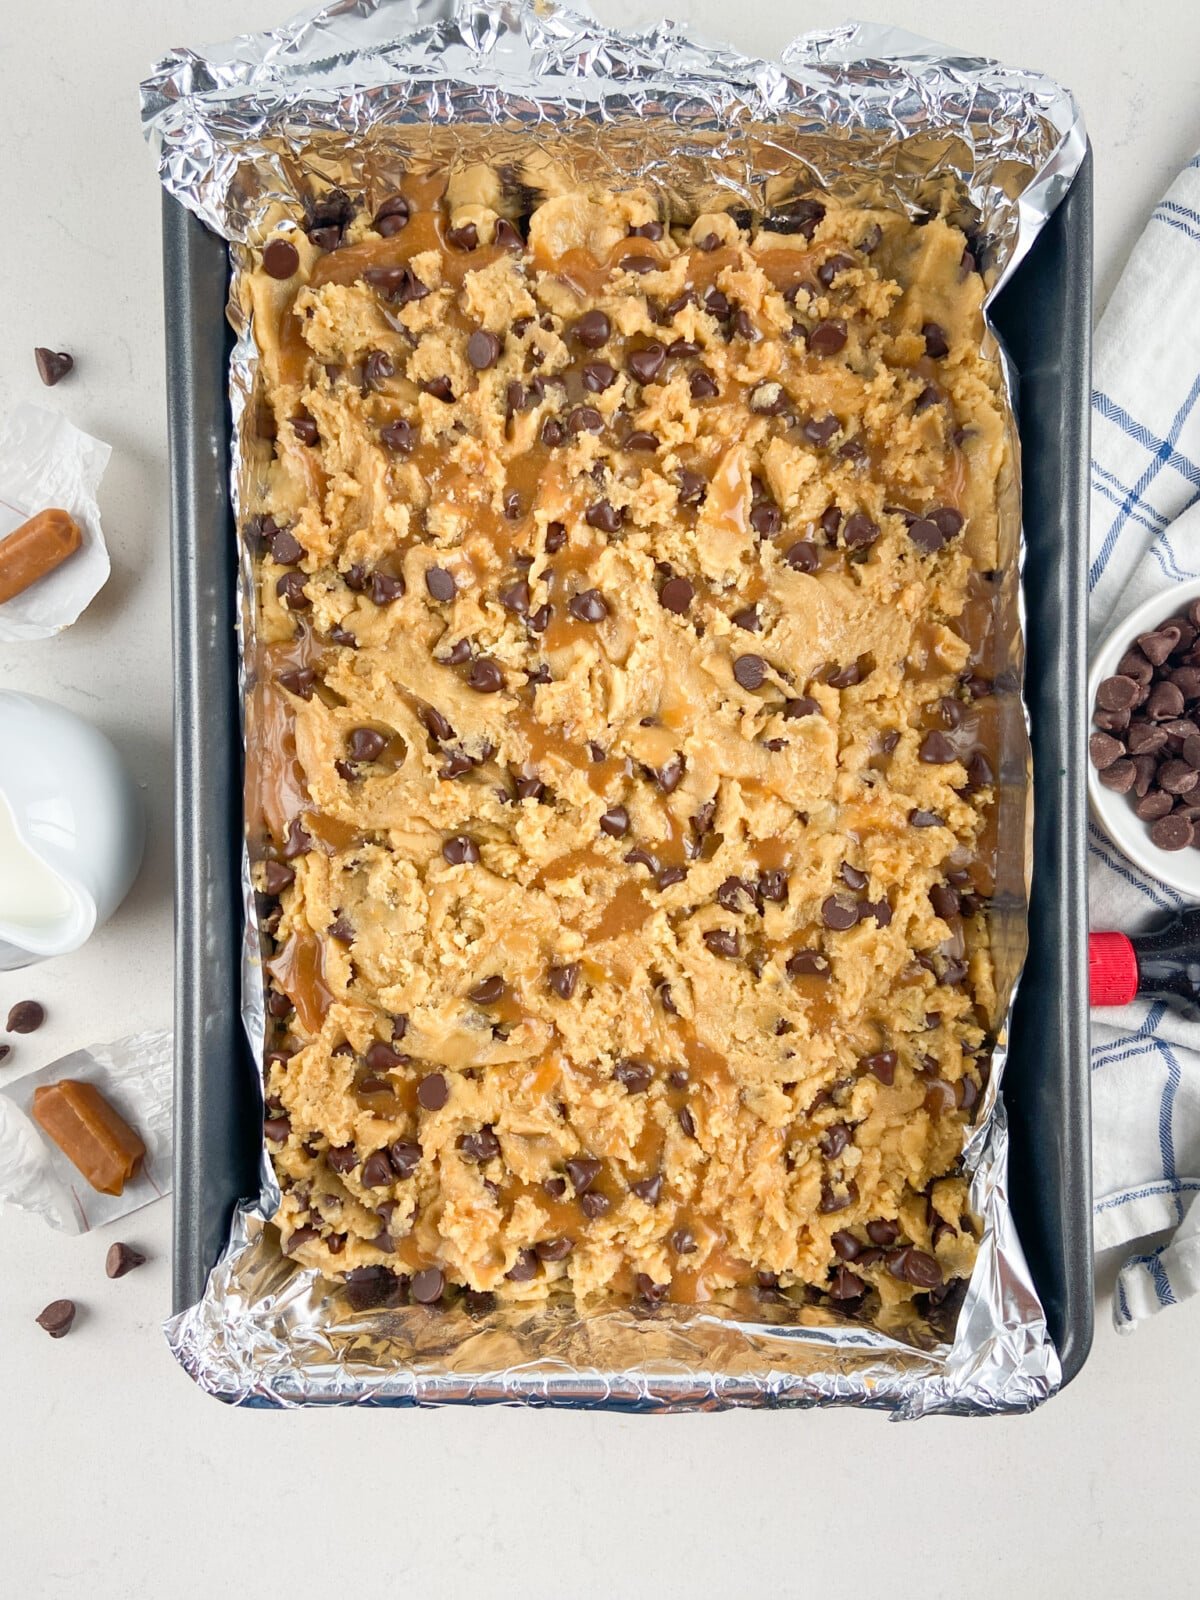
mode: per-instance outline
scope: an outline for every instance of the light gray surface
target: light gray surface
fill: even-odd
[[[119,1234],[154,1253],[153,1263],[115,1284],[102,1275],[109,1234],[65,1240],[23,1216],[0,1217],[0,1592],[29,1600],[205,1597],[229,1587],[295,1593],[608,1597],[802,1594],[881,1581],[900,1596],[1189,1595],[1196,1591],[1192,1473],[1198,1462],[1200,1305],[1171,1310],[1130,1340],[1117,1340],[1102,1302],[1095,1353],[1074,1387],[1029,1419],[892,1426],[875,1416],[840,1413],[641,1419],[507,1412],[275,1416],[229,1412],[197,1394],[171,1363],[157,1327],[169,1301],[167,1207],[134,1216]],[[0,646],[0,683],[57,697],[97,721],[125,751],[148,797],[152,832],[147,864],[128,904],[82,954],[0,981],[0,1013],[28,994],[44,1000],[52,1016],[3,1071],[38,1065],[78,1045],[169,1022],[171,1006],[169,610],[157,186],[137,128],[135,84],[162,49],[281,21],[287,0],[56,1],[4,10],[0,199],[7,240],[0,266],[0,410],[26,399],[53,405],[115,447],[101,502],[115,572],[106,590],[67,637],[28,647]],[[984,9],[932,0],[891,0],[885,11],[895,23],[1055,73],[1080,94],[1096,148],[1098,285],[1101,303],[1162,187],[1200,144],[1200,12],[1187,0],[1096,0],[1067,9],[1029,0]],[[695,0],[672,11],[744,48],[773,53],[794,31],[843,19],[840,5]],[[73,350],[79,369],[55,391],[42,390],[31,362],[35,342]],[[71,1294],[84,1308],[69,1339],[52,1343],[31,1320],[44,1303]],[[622,24],[652,16],[642,0],[598,0],[603,17]]]

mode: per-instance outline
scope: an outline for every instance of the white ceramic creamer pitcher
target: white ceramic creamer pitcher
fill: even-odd
[[[141,797],[111,741],[82,718],[49,701],[15,691],[0,691],[0,971],[20,968],[79,948],[119,905],[133,883],[142,858],[145,839],[145,813]]]

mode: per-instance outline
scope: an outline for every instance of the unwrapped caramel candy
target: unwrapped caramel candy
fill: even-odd
[[[82,536],[78,523],[64,510],[55,508],[41,511],[0,541],[0,604],[13,598],[56,569],[81,546]]]
[[[128,1125],[92,1084],[75,1080],[65,1080],[35,1090],[32,1109],[34,1120],[81,1172],[94,1189],[102,1193],[120,1196],[127,1180],[137,1171],[145,1154],[145,1146],[136,1131]]]

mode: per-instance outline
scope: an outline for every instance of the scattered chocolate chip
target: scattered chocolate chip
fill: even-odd
[[[653,771],[652,775],[657,783],[664,793],[672,793],[682,779],[685,768],[685,763],[682,755],[676,755],[660,768]]]
[[[821,907],[821,917],[825,926],[834,931],[845,931],[856,925],[860,916],[860,910],[858,902],[843,894],[833,894],[824,900]]]
[[[443,843],[442,852],[444,858],[450,865],[473,864],[480,860],[478,845],[469,835],[452,836]]]
[[[602,832],[611,837],[616,838],[622,837],[628,832],[630,819],[626,808],[622,806],[614,806],[608,810],[601,816],[599,825]]]
[[[444,1274],[439,1267],[427,1267],[416,1272],[411,1280],[410,1291],[412,1299],[418,1303],[427,1305],[437,1303],[442,1297],[446,1287]]]
[[[948,337],[944,329],[938,324],[928,320],[922,325],[921,333],[925,343],[926,354],[932,359],[937,360],[944,358],[949,352],[949,344]]]
[[[609,606],[598,589],[588,589],[581,592],[572,597],[568,605],[568,612],[578,621],[594,624],[604,620],[609,614]]]
[[[814,354],[820,356],[831,356],[837,354],[845,347],[847,340],[847,325],[843,319],[831,319],[817,323],[808,335],[808,348]]]
[[[297,571],[287,571],[276,582],[276,592],[281,602],[292,612],[310,610],[311,601],[307,593],[305,575]]]
[[[644,452],[652,452],[658,450],[659,442],[657,436],[650,432],[642,430],[637,430],[628,434],[623,442],[626,450]]]
[[[888,1252],[885,1259],[888,1272],[894,1277],[922,1289],[938,1288],[943,1281],[941,1268],[933,1256],[913,1246],[904,1246]]]
[[[929,764],[947,764],[958,759],[957,751],[945,734],[936,730],[931,730],[925,734],[921,742],[918,753],[920,761]]]
[[[1098,732],[1091,735],[1089,741],[1089,752],[1093,765],[1099,770],[1103,770],[1125,755],[1125,746],[1118,740],[1103,732]],[[1165,734],[1162,741],[1165,743]]]
[[[570,1000],[575,992],[581,968],[579,963],[567,963],[567,964],[551,966],[548,970],[547,981],[553,993],[563,1000]]]
[[[479,1129],[464,1135],[458,1141],[459,1148],[468,1159],[484,1164],[500,1154],[501,1147],[499,1139],[490,1125],[485,1125]]]
[[[602,1163],[596,1159],[584,1156],[579,1156],[566,1160],[565,1169],[577,1196],[584,1194],[591,1186],[602,1170]]]
[[[567,417],[567,429],[573,436],[583,432],[598,434],[602,432],[604,427],[604,420],[600,412],[593,407],[585,405],[574,406]]]
[[[593,309],[584,313],[573,326],[572,333],[577,342],[587,349],[596,350],[603,346],[610,337],[611,325],[608,316],[601,310]]]
[[[631,1192],[647,1204],[652,1206],[657,1205],[661,1196],[663,1184],[663,1177],[661,1173],[656,1173],[645,1178],[638,1180],[631,1184]]]
[[[30,1034],[42,1025],[45,1019],[45,1008],[38,1002],[30,1000],[15,1003],[9,1010],[6,1024],[8,1032],[24,1035]]]
[[[1097,704],[1103,709],[1113,711],[1130,710],[1139,700],[1140,685],[1135,679],[1117,675],[1104,680],[1098,685],[1097,696]]]
[[[492,1005],[502,998],[506,992],[506,983],[501,975],[492,975],[473,987],[468,993],[468,998],[473,1002],[480,1005]]]
[[[740,950],[740,941],[735,930],[715,929],[704,932],[703,941],[708,950],[715,955],[725,958],[736,958]]]
[[[616,370],[610,363],[602,361],[584,363],[581,374],[583,385],[590,393],[601,393],[608,389],[616,380]]]
[[[72,371],[74,365],[73,358],[69,353],[61,351],[56,352],[44,347],[36,347],[34,351],[36,366],[42,382],[46,387],[53,387]]]
[[[394,364],[390,355],[381,350],[371,350],[365,360],[363,370],[363,381],[366,389],[377,390],[390,378],[394,375]]]
[[[786,720],[794,720],[819,713],[820,709],[818,702],[808,697],[792,697],[785,701],[782,714]]]
[[[453,574],[444,568],[434,566],[427,569],[425,576],[425,583],[429,594],[436,601],[443,603],[452,601],[457,593],[457,587]]]
[[[439,1072],[422,1077],[417,1090],[417,1098],[420,1106],[429,1111],[436,1111],[444,1107],[449,1097],[449,1089],[445,1077]]]
[[[659,594],[660,604],[669,611],[677,615],[685,615],[691,606],[695,593],[694,588],[690,581],[682,577],[673,577],[664,582]]]
[[[392,603],[404,595],[404,579],[377,570],[372,576],[370,584],[370,595],[373,602],[377,607]]]
[[[503,669],[491,658],[482,656],[473,661],[466,680],[468,687],[479,693],[496,693],[504,687]]]
[[[282,854],[286,860],[292,860],[311,849],[311,839],[298,817],[289,822]]]
[[[690,375],[689,382],[690,393],[694,399],[702,399],[718,397],[720,391],[715,379],[706,368],[700,367]]]
[[[761,688],[766,678],[767,664],[763,657],[755,654],[745,654],[736,658],[733,664],[733,675],[738,684],[747,691],[753,691]]]
[[[446,241],[452,248],[466,252],[472,252],[478,247],[479,239],[477,226],[472,222],[468,222],[448,229],[446,233]]]
[[[509,1281],[518,1282],[525,1282],[530,1281],[538,1275],[538,1257],[532,1249],[523,1249],[518,1254],[513,1266],[509,1269],[505,1276]]]
[[[860,549],[869,547],[879,538],[880,526],[861,511],[855,511],[847,518],[842,531],[842,538],[846,547],[852,549]]]
[[[445,375],[440,375],[424,381],[420,385],[421,391],[444,403],[452,403],[455,398],[450,378]]]
[[[539,1241],[535,1244],[534,1249],[537,1256],[542,1262],[559,1262],[566,1259],[574,1247],[574,1241],[566,1237],[560,1237],[552,1239]]]
[[[476,371],[487,370],[494,366],[499,358],[502,346],[498,336],[488,330],[476,329],[469,336],[466,349],[467,360]]]
[[[653,1077],[653,1070],[649,1063],[635,1058],[627,1058],[617,1063],[612,1076],[631,1094],[643,1093],[648,1089]]]
[[[47,1305],[35,1320],[53,1339],[60,1339],[70,1332],[76,1315],[76,1303],[69,1299],[58,1299]]]
[[[786,962],[786,970],[789,977],[794,978],[805,976],[828,977],[830,970],[829,962],[821,951],[809,949],[802,949],[794,952]]]
[[[875,1076],[882,1085],[889,1086],[893,1084],[898,1058],[895,1051],[884,1051],[863,1058],[860,1063],[861,1067]]]
[[[371,1153],[363,1163],[359,1179],[365,1188],[378,1188],[390,1186],[394,1179],[394,1171],[386,1150],[380,1149]]]
[[[372,225],[376,232],[388,238],[401,231],[406,226],[411,214],[411,208],[407,198],[402,195],[394,195],[383,202],[375,213]]]
[[[495,224],[492,242],[495,247],[519,251],[523,250],[524,243],[518,230],[508,219],[500,218]]]

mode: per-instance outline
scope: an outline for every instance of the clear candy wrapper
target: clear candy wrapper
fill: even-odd
[[[798,38],[775,64],[704,44],[671,23],[630,35],[601,27],[583,13],[517,2],[488,8],[437,0],[344,0],[268,34],[166,58],[143,86],[143,118],[166,188],[232,244],[235,280],[229,308],[239,336],[230,369],[236,440],[232,477],[236,504],[251,506],[262,462],[250,421],[257,396],[256,352],[237,288],[248,252],[282,213],[294,216],[333,186],[366,197],[385,195],[397,168],[428,161],[458,170],[479,162],[535,193],[552,170],[561,180],[649,186],[673,217],[706,208],[785,212],[790,198],[815,190],[919,214],[942,209],[970,234],[994,296],[1069,186],[1086,150],[1082,122],[1071,96],[1049,80],[866,24]],[[957,1315],[908,1344],[815,1304],[768,1301],[751,1321],[718,1304],[579,1312],[571,1303],[524,1309],[349,1308],[345,1294],[282,1255],[271,1217],[279,1194],[264,1152],[262,1194],[238,1207],[229,1243],[200,1302],[168,1322],[170,1347],[200,1386],[229,1400],[262,1403],[526,1402],[648,1410],[833,1402],[875,1405],[900,1416],[1030,1409],[1057,1388],[1061,1370],[1013,1227],[1006,1190],[1007,1125],[999,1093],[1007,1028],[1001,1025],[983,1109],[962,1153],[973,1210],[983,1222],[978,1259]],[[991,931],[999,984],[1010,1005],[1024,952],[1028,786],[1017,784],[1000,811],[1002,904]],[[257,1059],[265,1027],[260,943],[247,867],[243,1020]],[[1019,510],[1009,505],[1012,580],[1007,639],[1020,666]],[[243,571],[243,646],[254,627]]]
[[[82,545],[61,566],[0,606],[0,642],[13,643],[49,638],[75,622],[109,578],[110,562],[101,525],[97,494],[112,448],[87,434],[56,413],[24,404],[0,421],[0,540],[39,512],[52,507],[68,510],[83,531]]]
[[[109,1043],[81,1049],[20,1077],[0,1090],[0,1202],[43,1217],[52,1227],[66,1233],[83,1233],[118,1219],[170,1193],[172,1178],[173,1037],[166,1031],[148,1031]],[[140,1136],[147,1150],[137,1173],[127,1181],[120,1196],[101,1193],[91,1187],[73,1163],[35,1124],[30,1113],[36,1089],[68,1079],[92,1083]]]

